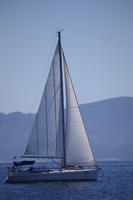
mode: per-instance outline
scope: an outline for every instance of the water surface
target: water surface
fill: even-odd
[[[87,182],[83,181],[77,182],[47,182],[27,184],[2,184],[7,175],[7,165],[3,164],[0,165],[0,200],[33,200],[31,199],[38,200],[94,200],[133,200],[133,162],[111,162],[99,162],[101,169],[99,173],[97,182]]]

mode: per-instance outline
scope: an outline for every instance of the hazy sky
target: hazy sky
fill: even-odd
[[[0,0],[0,111],[5,113],[17,111],[28,112],[33,112],[36,110],[42,91],[43,86],[45,83],[50,64],[57,41],[56,29],[63,26],[62,43],[69,67],[71,75],[77,95],[80,104],[120,96],[133,96],[133,0]],[[39,97],[35,100],[35,96]]]

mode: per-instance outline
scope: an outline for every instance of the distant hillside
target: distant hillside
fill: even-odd
[[[86,127],[96,159],[110,159],[129,160],[133,160],[133,97],[118,97],[120,98],[115,98],[96,102],[92,103],[84,104],[80,105],[81,110]],[[7,114],[0,113],[0,162],[5,162],[3,161],[10,160],[17,152],[19,153],[23,151],[25,146],[28,141],[28,138],[30,134],[31,129],[35,114],[25,114],[18,112]]]
[[[96,156],[96,158],[101,159],[112,159],[129,160],[133,160],[133,98],[131,97],[118,97],[120,98],[115,98],[97,102],[88,104],[84,104],[80,106],[81,108],[82,113],[90,139],[92,144],[93,150]]]
[[[19,112],[16,112],[7,114],[0,113],[0,162],[10,161],[16,154],[17,152],[18,154],[22,152],[24,145],[24,143],[26,143],[31,130],[33,121],[35,114],[26,114]]]

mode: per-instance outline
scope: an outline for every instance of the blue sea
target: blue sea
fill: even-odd
[[[100,162],[98,163],[101,168],[99,172],[98,178],[97,182],[87,182],[83,181],[77,182],[43,182],[28,184],[7,184],[3,183],[3,182],[7,175],[7,165],[3,164],[0,165],[0,200],[57,200],[133,200],[133,162],[104,161],[106,162]]]

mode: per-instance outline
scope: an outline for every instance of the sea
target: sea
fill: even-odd
[[[101,161],[97,163],[101,169],[98,174],[98,180],[95,182],[84,181],[72,182],[43,182],[23,184],[11,184],[3,183],[7,175],[7,164],[0,164],[0,200],[133,200],[133,162],[109,161]]]

